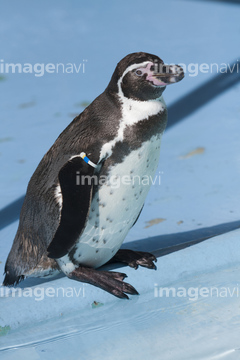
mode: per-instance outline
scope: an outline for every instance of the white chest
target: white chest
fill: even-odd
[[[155,178],[155,174],[158,164],[160,149],[160,137],[154,136],[151,140],[145,143],[138,149],[133,151],[125,158],[123,162],[111,168],[108,176],[101,179],[102,184],[94,197],[92,202],[86,227],[77,244],[77,249],[74,255],[74,260],[83,265],[94,267],[98,267],[110,260],[119,249],[126,236],[139,214],[141,210],[150,187]]]

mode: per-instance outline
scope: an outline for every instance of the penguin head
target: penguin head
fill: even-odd
[[[122,97],[129,98],[140,101],[144,101],[156,99],[161,96],[167,85],[175,83],[183,79],[184,75],[183,69],[178,65],[166,65],[158,56],[142,52],[130,54],[123,58],[117,65],[107,89],[108,91],[117,93]]]

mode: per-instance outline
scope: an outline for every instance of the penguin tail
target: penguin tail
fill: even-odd
[[[5,266],[5,273],[4,271],[5,277],[2,285],[5,286],[12,286],[17,285],[20,281],[24,279],[24,275],[19,275],[16,268],[11,265],[8,259]]]
[[[8,271],[6,274],[5,272],[5,277],[2,285],[5,286],[14,286],[18,284],[18,283],[24,279],[24,276],[22,275],[19,276],[11,274]]]

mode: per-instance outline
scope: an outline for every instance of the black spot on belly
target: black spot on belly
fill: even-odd
[[[136,201],[140,198],[138,196],[135,197]]]
[[[103,243],[106,244],[107,240],[105,239],[103,239]]]
[[[100,251],[97,249],[96,252],[97,253]]]

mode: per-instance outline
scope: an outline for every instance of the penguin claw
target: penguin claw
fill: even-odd
[[[90,268],[81,267],[77,268],[68,275],[69,278],[83,282],[91,284],[100,288],[106,291],[119,298],[124,299],[130,299],[126,294],[135,295],[139,295],[136,289],[131,285],[123,281],[127,276],[126,274],[117,272],[107,271],[100,271]]]
[[[139,265],[150,269],[154,269],[156,270],[157,268],[154,262],[157,262],[157,258],[152,254],[147,252],[136,251],[124,249],[120,249],[112,259],[111,262],[122,262],[133,268],[137,269]]]
[[[135,295],[139,295],[138,291],[132,286],[131,285],[127,283],[123,283],[123,288],[122,290],[116,289],[113,290],[112,294],[116,296],[117,297],[124,299],[129,299],[128,295],[127,294]]]

